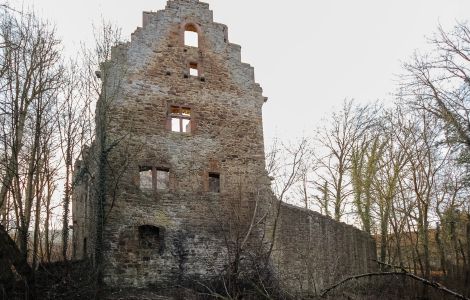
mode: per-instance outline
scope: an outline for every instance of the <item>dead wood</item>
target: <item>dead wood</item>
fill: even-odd
[[[320,296],[324,299],[328,293],[349,281],[362,278],[371,277],[397,276],[405,276],[422,283],[435,289],[441,291],[458,299],[466,300],[470,300],[470,299],[456,292],[451,290],[436,282],[420,277],[405,270],[404,268],[391,265],[382,262],[376,261],[381,265],[383,265],[393,269],[394,268],[400,269],[400,271],[382,272],[376,272],[361,274],[353,276],[348,277],[333,285],[323,290]]]
[[[9,266],[14,266],[16,271],[24,278],[30,287],[32,286],[34,281],[31,268],[16,244],[11,238],[2,225],[0,225],[0,261],[4,262],[8,262]]]

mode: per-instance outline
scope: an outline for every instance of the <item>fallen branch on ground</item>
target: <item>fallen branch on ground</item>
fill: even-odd
[[[353,280],[368,277],[396,276],[403,276],[411,278],[424,284],[424,285],[432,287],[445,293],[453,296],[458,299],[466,300],[470,300],[470,299],[456,292],[451,290],[436,282],[425,279],[415,275],[407,271],[403,268],[376,261],[377,263],[393,268],[397,268],[401,271],[385,272],[376,272],[357,275],[348,277],[324,290],[323,291],[320,296],[324,299],[328,293],[347,282]]]

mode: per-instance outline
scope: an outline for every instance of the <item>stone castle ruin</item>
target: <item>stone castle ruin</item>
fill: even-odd
[[[236,262],[239,273],[248,276],[255,271],[256,264],[266,264],[283,289],[293,294],[313,293],[347,275],[365,272],[374,268],[375,244],[370,236],[355,228],[308,210],[277,202],[271,191],[269,178],[265,168],[262,119],[262,108],[267,99],[254,78],[254,68],[241,61],[241,46],[229,42],[227,26],[213,22],[213,15],[208,5],[197,0],[170,0],[163,11],[143,13],[143,25],[134,32],[130,42],[113,48],[111,60],[104,63],[99,74],[103,82],[103,90],[97,109],[97,139],[91,147],[83,151],[82,159],[76,163],[73,205],[74,255],[75,259],[94,258],[98,207],[96,185],[99,180],[105,180],[106,194],[103,237],[104,245],[104,282],[111,287],[164,287],[215,280],[233,269]],[[106,177],[97,170],[101,149],[106,149]]]

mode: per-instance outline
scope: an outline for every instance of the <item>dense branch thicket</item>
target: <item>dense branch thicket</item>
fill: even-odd
[[[101,94],[101,83],[97,81],[95,74],[100,62],[109,59],[111,47],[117,42],[101,41],[95,50],[84,49],[78,60],[67,60],[63,57],[61,45],[52,26],[38,18],[32,12],[21,12],[5,6],[0,12],[0,222],[0,232],[5,240],[9,236],[8,243],[0,243],[0,261],[2,272],[0,279],[0,291],[12,286],[14,267],[27,283],[27,293],[34,298],[36,272],[39,266],[57,261],[67,261],[71,256],[71,204],[74,162],[79,156],[84,145],[89,145],[94,136],[94,104]],[[97,29],[97,39],[113,32],[114,27],[107,25],[103,34]],[[30,272],[21,272],[18,268],[18,262],[27,262],[22,268],[29,264]]]

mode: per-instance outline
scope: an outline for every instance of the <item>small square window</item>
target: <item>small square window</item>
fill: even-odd
[[[161,228],[155,226],[149,225],[143,225],[138,227],[139,239],[140,247],[143,249],[162,249],[163,239],[164,237]]]
[[[140,189],[143,190],[151,190],[153,186],[152,181],[152,168],[150,167],[142,166],[144,167],[140,167],[140,173],[139,171],[140,181]]]
[[[169,170],[167,169],[156,169],[156,182],[157,190],[168,190],[169,186]]]
[[[194,76],[197,77],[198,75],[198,69],[190,68],[190,76]]]
[[[195,76],[195,77],[199,76],[199,72],[197,63],[191,63],[190,65],[189,72],[190,76]]]
[[[218,193],[220,192],[220,174],[216,173],[209,173],[209,192]]]

